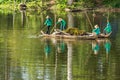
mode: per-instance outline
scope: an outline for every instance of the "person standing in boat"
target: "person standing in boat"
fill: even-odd
[[[92,35],[96,36],[100,35],[101,31],[100,33],[100,29],[98,25],[95,25],[93,30],[92,31]]]
[[[52,19],[48,16],[46,16],[46,19],[44,25],[48,26],[47,27],[47,29],[46,34],[50,34],[50,28],[52,25]]]
[[[106,34],[108,34],[112,32],[111,26],[109,20],[107,20],[107,25],[104,29],[103,33]]]
[[[66,23],[64,19],[60,18],[59,17],[57,24],[60,23],[60,30],[62,30],[62,31],[66,29]]]

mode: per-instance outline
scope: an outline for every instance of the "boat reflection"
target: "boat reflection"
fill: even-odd
[[[45,39],[45,43],[44,50],[46,57],[50,54],[51,50],[50,41],[49,39]]]
[[[110,40],[105,40],[104,45],[107,55],[109,53],[111,48],[111,44]]]
[[[96,41],[92,41],[92,50],[93,50],[95,55],[97,55],[100,47],[98,42]]]
[[[97,55],[98,55],[101,50],[104,49],[105,54],[106,52],[107,57],[105,57],[102,55],[104,54],[100,54],[100,56],[93,57],[89,54],[88,53],[88,59],[89,59],[84,66],[85,67],[88,69],[88,72],[92,70],[95,70],[96,69],[97,70],[96,75],[99,73],[100,74],[99,76],[104,74],[102,72],[104,71],[103,67],[105,66],[103,64],[105,63],[101,60],[104,58],[108,59],[108,53],[110,52],[111,44],[110,40],[108,39],[102,39],[96,40],[86,41],[88,42],[84,41],[75,41],[77,40],[72,41],[68,39],[66,40],[64,39],[44,38],[45,44],[44,42],[45,46],[44,48],[45,54],[46,55],[48,56],[52,51],[56,51],[54,53],[55,58],[53,59],[55,60],[54,65],[54,76],[55,80],[57,80],[59,76],[63,74],[64,71],[64,75],[66,75],[67,80],[72,80],[75,78],[72,76],[76,76],[76,73],[74,73],[75,65],[73,64],[76,64],[72,61],[74,61],[74,57],[73,55],[75,51],[74,48],[73,44],[77,44],[80,45],[78,44],[82,45],[82,47],[84,46],[84,42],[90,46],[92,43],[92,50],[94,53],[92,54]],[[95,59],[96,65],[93,61],[93,64],[95,65],[90,65],[90,63],[92,64],[92,62],[90,62],[88,61],[94,60],[95,58],[96,60]],[[83,55],[85,55],[81,51],[80,53],[82,53],[76,56]],[[80,70],[84,68],[81,68],[83,67],[76,69],[79,71],[82,71]],[[86,61],[87,58],[84,57],[83,58],[81,57],[78,58],[84,59],[85,58]],[[95,67],[97,68],[93,69],[91,68]],[[83,72],[79,72],[81,73],[77,75],[81,75],[80,74]],[[91,47],[90,47],[90,51],[91,51]],[[66,61],[63,60],[64,58]],[[85,66],[88,65],[89,67]],[[63,56],[67,55],[66,56],[66,57]],[[89,74],[90,76],[92,75],[90,74]],[[102,56],[104,57],[100,57]],[[82,59],[81,61],[83,61]],[[91,67],[89,66],[93,66]],[[93,58],[90,58],[91,57]],[[64,62],[62,62],[63,61],[64,61]],[[64,63],[65,62],[67,62],[65,63]]]
[[[100,47],[104,47],[104,48],[106,52],[107,55],[110,51],[111,45],[111,43],[109,39],[99,39],[97,40],[93,40],[92,43],[92,50],[93,50],[95,55],[97,55],[99,53]]]
[[[56,47],[57,53],[64,53],[65,52],[65,48],[66,46],[65,42],[61,40],[62,41],[57,41],[56,45],[57,43]]]

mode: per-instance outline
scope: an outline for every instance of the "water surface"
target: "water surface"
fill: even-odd
[[[120,23],[120,13],[114,12],[92,12],[92,11],[85,13],[86,12],[71,13],[69,12],[62,14],[51,12],[46,12],[41,14],[25,12],[1,13],[3,12],[0,13],[1,18],[0,19],[0,69],[0,79],[3,80],[119,80],[120,78],[120,53],[119,55],[120,49],[120,44],[119,40],[120,35],[119,31]],[[91,40],[84,40],[64,39],[60,39],[48,38],[38,37],[39,32],[40,34],[40,29],[43,29],[44,25],[43,25],[45,18],[44,17],[49,14],[52,18],[54,24],[60,16],[61,17],[67,21],[67,26],[70,27],[75,27],[83,30],[90,31],[91,31],[92,27],[90,26],[93,25],[98,24],[100,27],[102,32],[106,24],[106,17],[109,17],[113,32],[110,38],[109,39]],[[56,28],[59,28],[59,25],[57,25]],[[93,17],[93,14],[97,15]],[[44,28],[44,31],[46,31],[46,28]]]

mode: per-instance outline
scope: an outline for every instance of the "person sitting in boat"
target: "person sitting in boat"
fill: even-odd
[[[46,16],[46,19],[44,25],[48,26],[47,27],[47,29],[46,34],[50,34],[50,28],[52,25],[52,19],[48,16]]]
[[[109,20],[107,20],[107,25],[104,29],[103,33],[106,34],[108,34],[112,32],[111,26]]]
[[[97,25],[95,25],[93,31],[92,29],[92,34],[93,36],[97,36],[101,33],[100,30],[99,26]]]
[[[62,30],[62,31],[66,29],[66,23],[64,19],[60,18],[59,17],[57,24],[60,23],[60,30]]]

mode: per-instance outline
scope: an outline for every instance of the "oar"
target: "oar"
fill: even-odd
[[[41,32],[41,30],[43,30],[47,27],[43,26],[45,27],[41,27],[39,32],[36,33],[37,37]]]
[[[52,27],[50,34],[53,32],[54,28],[56,28],[56,22],[53,28]]]
[[[89,18],[89,17],[85,11],[85,14],[87,18],[89,23],[90,23],[91,29],[93,29],[93,26]]]

